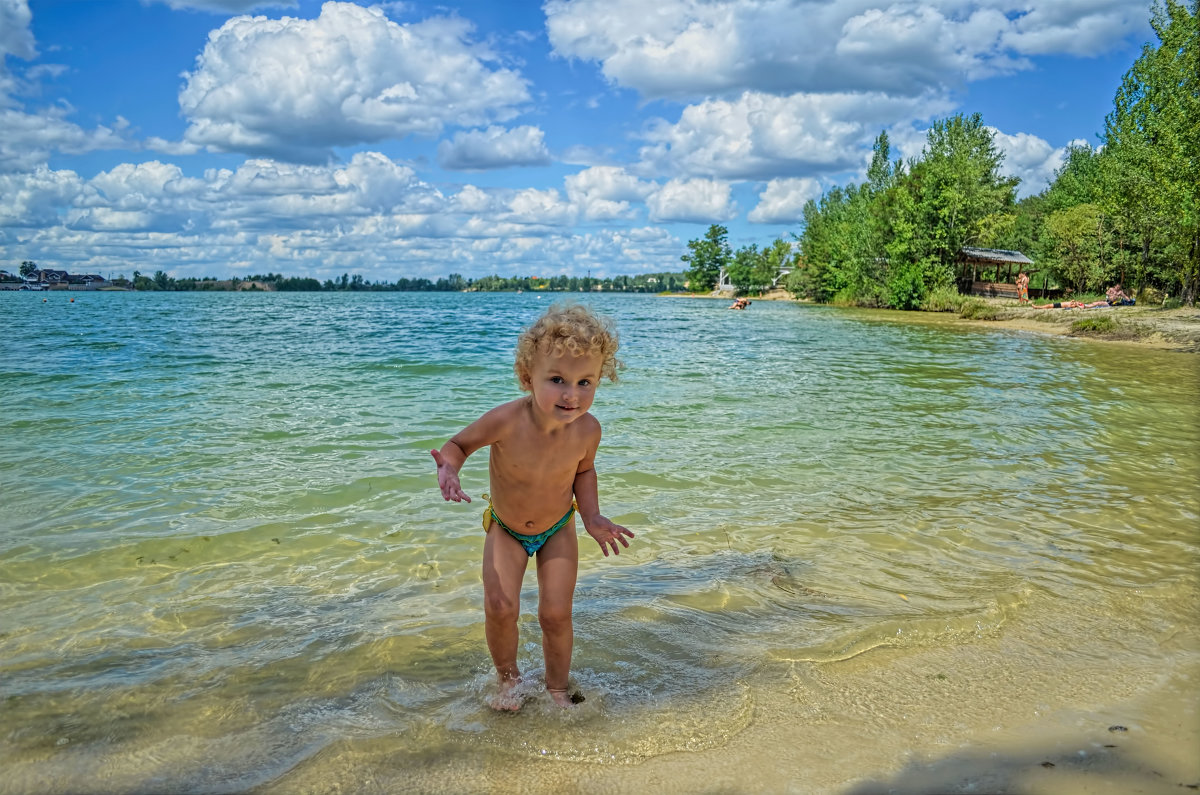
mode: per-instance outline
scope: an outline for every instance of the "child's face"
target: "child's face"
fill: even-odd
[[[600,377],[603,361],[600,354],[589,354],[574,356],[568,353],[557,355],[539,352],[534,358],[528,377],[528,385],[535,405],[539,412],[560,422],[569,423],[584,415],[592,405]]]

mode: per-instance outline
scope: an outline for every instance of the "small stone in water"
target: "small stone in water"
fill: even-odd
[[[1119,725],[1113,725],[1108,728],[1108,731],[1113,732],[1126,732],[1127,728],[1123,726]]]

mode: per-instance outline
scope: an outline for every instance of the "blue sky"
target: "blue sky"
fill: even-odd
[[[895,156],[918,156],[930,121],[958,112],[983,114],[1025,195],[1043,190],[1073,140],[1095,144],[1119,81],[1150,37],[1148,4],[1113,0],[583,0],[365,3],[233,0],[0,0],[0,268],[15,270],[20,261],[109,276],[163,270],[177,277],[280,273],[324,279],[355,272],[372,281],[449,275],[612,275],[683,269],[678,257],[712,222],[726,225],[734,247],[798,233],[801,206],[832,186],[862,179],[875,135],[888,131]]]

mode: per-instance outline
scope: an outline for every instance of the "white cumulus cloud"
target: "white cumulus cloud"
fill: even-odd
[[[189,9],[226,13],[241,13],[258,8],[275,7],[293,7],[297,6],[297,0],[157,0],[176,10]]]
[[[6,228],[17,229],[35,229],[45,226],[52,226],[58,223],[60,210],[71,206],[84,195],[84,183],[75,172],[67,170],[52,170],[43,165],[29,172],[17,173],[0,173],[0,222],[0,231]]]
[[[32,16],[27,0],[0,0],[0,75],[6,68],[4,56],[12,55],[25,60],[32,60],[36,55],[36,45],[30,26]]]
[[[641,202],[656,189],[654,184],[642,181],[622,168],[610,166],[595,166],[567,176],[564,181],[568,199],[581,210],[583,217],[592,220],[612,220],[632,217],[635,211],[632,203]]]
[[[56,106],[32,114],[15,108],[0,110],[0,171],[32,170],[46,163],[53,152],[77,154],[100,149],[116,149],[127,148],[129,144],[115,124],[111,127],[101,125],[92,130],[86,130],[65,119],[71,108]]]
[[[332,147],[368,143],[411,135],[434,136],[447,125],[473,126],[510,119],[529,98],[525,79],[509,69],[488,66],[493,57],[484,47],[469,42],[470,24],[459,18],[433,18],[404,26],[391,21],[380,7],[364,8],[350,3],[326,2],[317,19],[235,16],[212,33],[179,95],[180,106],[189,123],[184,140],[220,151],[234,151],[308,162],[326,160]]]
[[[804,205],[810,200],[819,199],[822,193],[821,184],[814,178],[801,178],[779,179],[770,180],[764,190],[759,196],[759,203],[748,215],[748,220],[753,223],[775,224],[799,222],[802,218]]]
[[[451,141],[442,141],[438,147],[438,162],[444,169],[478,171],[517,166],[542,166],[551,163],[550,154],[545,144],[543,131],[533,126],[521,126],[510,130],[494,125],[482,130],[470,130],[456,133]]]
[[[657,222],[682,222],[707,223],[730,220],[736,212],[736,204],[732,201],[731,188],[728,182],[709,179],[672,179],[650,195],[647,201],[651,219]]]
[[[763,179],[828,174],[859,166],[862,151],[885,126],[898,120],[925,117],[950,109],[949,102],[937,96],[914,98],[872,94],[798,94],[782,97],[756,92],[746,92],[735,100],[710,100],[686,107],[674,125],[661,120],[643,134],[649,143],[641,149],[641,169],[656,174],[721,177],[727,179]]]
[[[555,52],[562,57],[595,61],[611,83],[634,89],[646,97],[695,97],[753,90],[784,94],[805,91],[883,91],[916,95],[971,79],[1029,67],[1027,55],[1063,53],[1088,55],[1100,53],[1145,30],[1146,4],[1141,0],[935,0],[901,3],[865,0],[832,3],[825,0],[657,0],[649,12],[643,0],[549,0],[545,4],[547,34]]]
[[[1001,167],[1002,174],[1019,177],[1022,181],[1018,187],[1018,195],[1023,197],[1041,192],[1053,181],[1055,172],[1065,163],[1067,151],[1067,146],[1055,147],[1040,137],[1026,133],[1006,134],[994,128],[987,128],[993,132],[995,144],[1006,155]],[[1086,142],[1076,139],[1071,144],[1080,145]]]

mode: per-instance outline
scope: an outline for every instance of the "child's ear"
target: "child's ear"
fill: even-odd
[[[524,391],[531,391],[531,380],[528,371],[523,368],[517,370],[518,381],[520,388]]]

